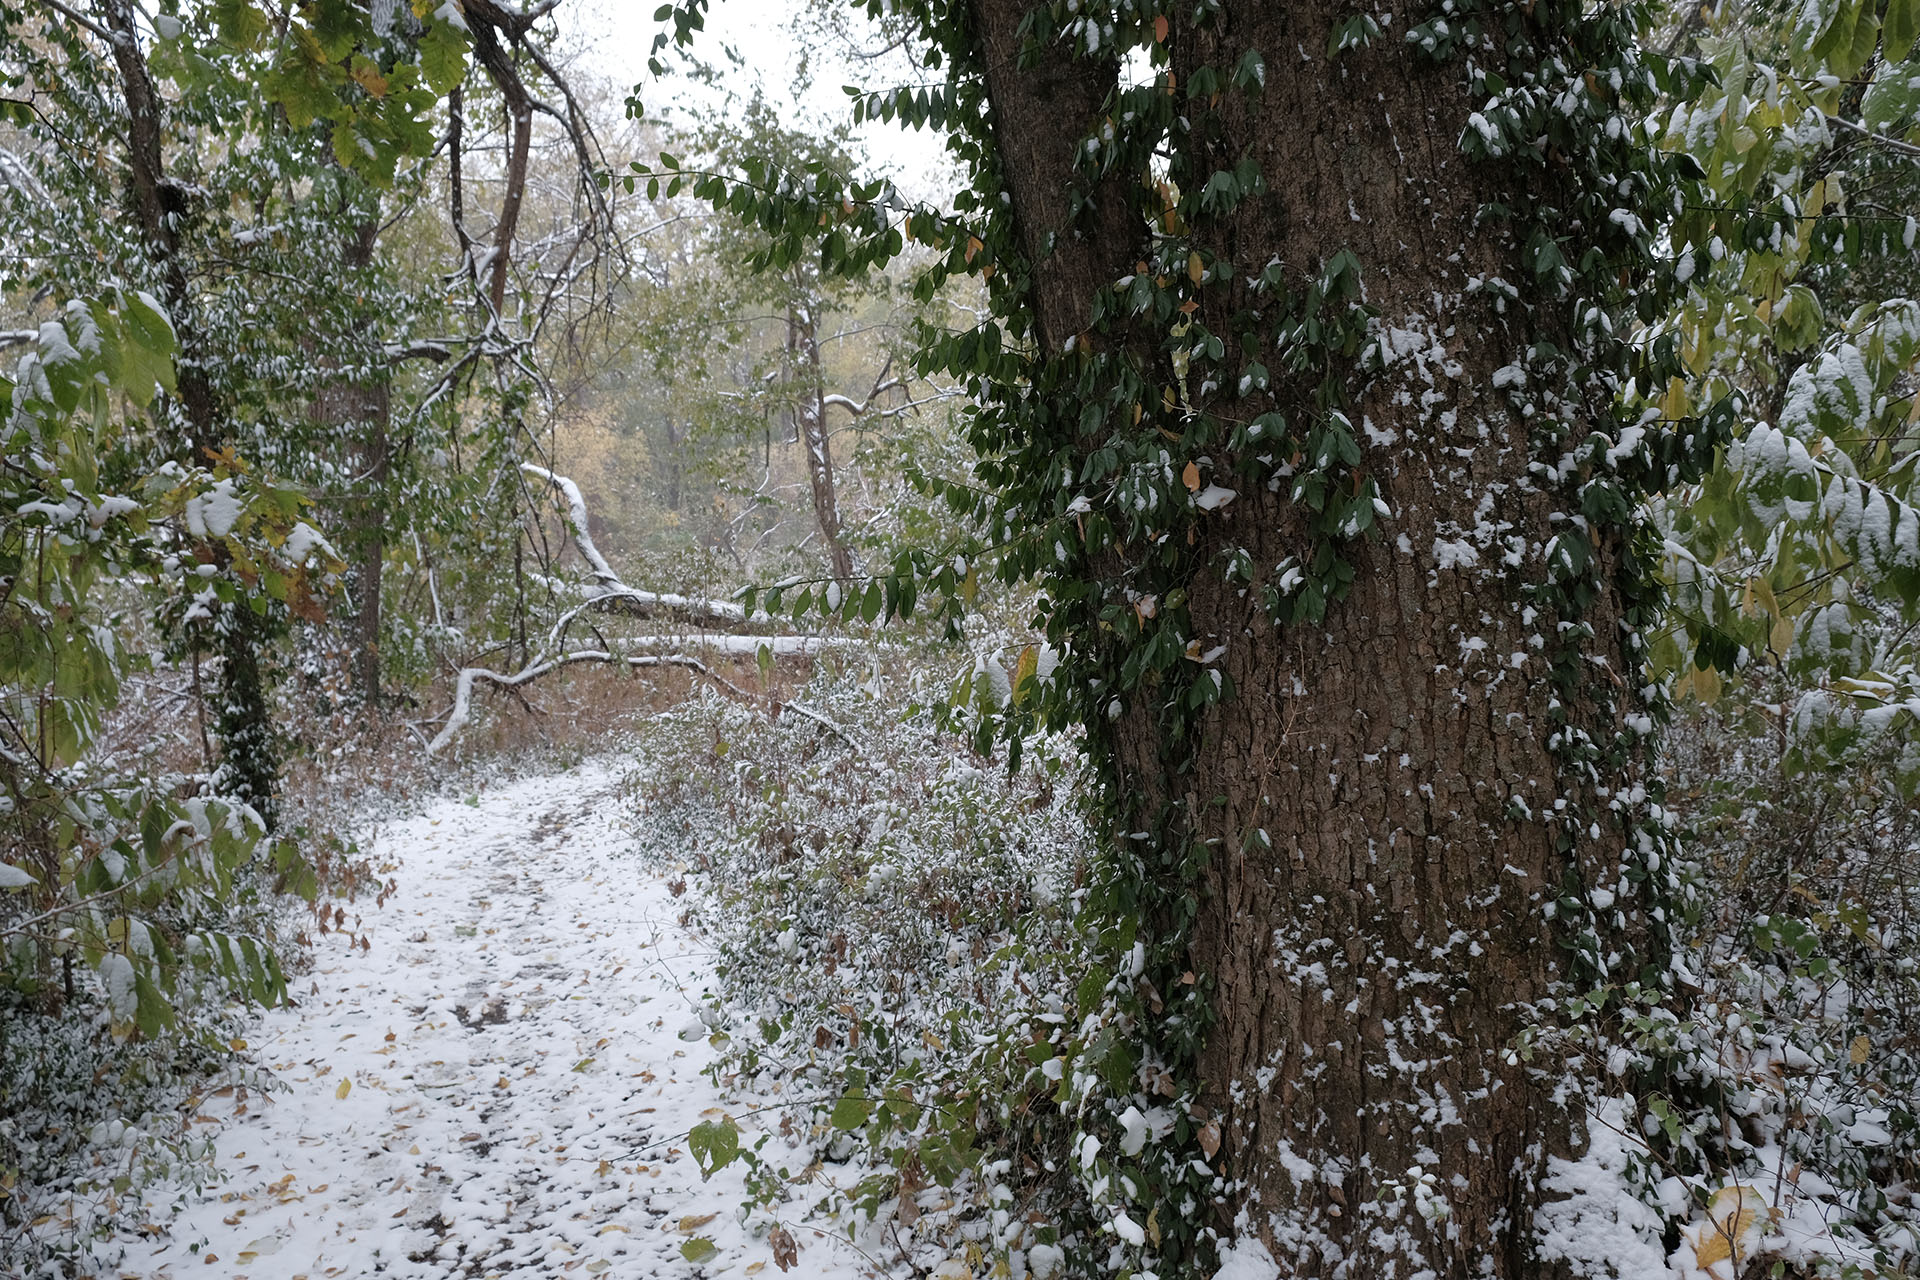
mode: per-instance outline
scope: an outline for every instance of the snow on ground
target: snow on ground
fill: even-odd
[[[672,1277],[778,1274],[767,1239],[752,1239],[739,1219],[744,1193],[739,1163],[703,1183],[686,1138],[703,1116],[733,1113],[752,1145],[756,1099],[727,1096],[700,1073],[715,1055],[700,1015],[708,972],[702,941],[676,923],[681,909],[660,877],[629,854],[612,764],[500,785],[467,804],[450,799],[382,833],[374,854],[399,884],[383,909],[361,904],[371,950],[357,950],[339,933],[316,940],[313,972],[293,980],[298,1007],[272,1011],[253,1034],[251,1050],[285,1090],[208,1098],[196,1122],[216,1124],[225,1186],[165,1224],[168,1235],[130,1247],[119,1272],[173,1278],[545,1276]],[[812,1278],[870,1275],[851,1244],[788,1222],[800,1251],[795,1272]]]

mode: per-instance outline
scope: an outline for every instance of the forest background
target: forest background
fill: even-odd
[[[1011,248],[989,230],[963,98],[925,36],[937,6],[809,7],[789,17],[796,85],[745,91],[726,43],[697,37],[705,5],[664,6],[623,74],[567,5],[0,0],[0,341],[8,355],[1,538],[0,1257],[55,1268],[118,1229],[202,1156],[171,1120],[180,1097],[236,1060],[250,1007],[283,1000],[303,935],[346,928],[383,886],[354,837],[378,806],[512,759],[622,748],[679,764],[647,799],[698,867],[741,997],[790,1003],[738,1044],[743,1071],[767,1071],[783,1036],[823,1050],[819,1123],[876,1160],[851,1212],[926,1220],[912,1249],[977,1253],[984,1268],[1053,1257],[1089,1274],[1207,1272],[1231,1243],[1221,1221],[1165,1211],[1224,1142],[1173,1051],[1126,1049],[1182,975],[1135,970],[1098,889],[1114,861],[1056,671],[1047,541],[1006,517],[1019,451],[980,427],[981,407],[1042,344],[1000,308]],[[1616,386],[1623,423],[1582,465],[1618,468],[1676,423],[1700,456],[1606,512],[1652,537],[1663,601],[1643,636],[1670,827],[1685,833],[1673,987],[1577,998],[1563,1022],[1606,1029],[1552,1044],[1623,1085],[1587,1145],[1675,1266],[1779,1265],[1775,1274],[1899,1274],[1919,1256],[1911,1188],[1920,1174],[1920,922],[1915,919],[1920,511],[1913,481],[1920,367],[1920,7],[1907,0],[1626,7],[1647,80],[1613,87],[1633,135],[1682,177],[1658,224],[1622,227],[1667,265],[1663,288],[1606,313],[1667,375]],[[1165,75],[1166,5],[1123,4],[1103,28],[1058,5],[1060,29],[1122,41],[1135,82]],[[878,119],[952,155],[913,173],[877,173],[864,127]],[[1376,1212],[1442,1232],[1446,1210],[1417,1176],[1368,1188]],[[1171,454],[1155,486],[1197,521],[1235,493]],[[918,924],[871,949],[872,887],[906,870]],[[1210,650],[1149,643],[1166,596],[1136,593],[1129,624],[1166,671],[1205,670]],[[1540,280],[1586,269],[1570,232],[1528,248]],[[1203,290],[1210,263],[1183,251],[1137,283]],[[824,64],[849,85],[845,123],[805,114]],[[892,844],[872,853],[874,796],[848,776],[879,767]],[[1363,13],[1327,40],[1329,58],[1387,36]],[[1334,521],[1365,537],[1375,512],[1357,483]],[[1476,115],[1466,145],[1502,154],[1498,113]],[[1161,178],[1171,245],[1192,191]],[[897,978],[965,958],[910,999]],[[1358,450],[1353,422],[1311,449]],[[707,1132],[714,1160],[750,1159]]]

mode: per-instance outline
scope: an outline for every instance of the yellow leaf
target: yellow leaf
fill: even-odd
[[[1869,1037],[1863,1034],[1858,1036],[1852,1041],[1849,1051],[1849,1061],[1854,1065],[1865,1063],[1870,1053],[1871,1045]]]
[[[1037,648],[1029,644],[1022,652],[1016,664],[1011,686],[1014,699],[1019,700],[1024,696],[1037,672]]]
[[[1187,269],[1190,280],[1197,285],[1202,282],[1205,271],[1205,265],[1198,251],[1192,251],[1189,256]]]
[[[984,247],[983,241],[969,234],[964,253],[964,259],[967,264],[971,264],[976,256]]]
[[[1692,404],[1685,381],[1677,377],[1670,379],[1668,389],[1657,402],[1663,416],[1669,420],[1677,420],[1688,417],[1692,410]]]
[[[703,1215],[682,1217],[677,1224],[677,1229],[683,1233],[690,1233],[711,1222],[717,1217],[717,1212]]]
[[[389,88],[388,82],[372,64],[356,59],[351,70],[352,78],[373,97],[380,98],[385,96]]]
[[[1795,634],[1795,627],[1789,618],[1780,618],[1772,626],[1769,637],[1769,648],[1775,655],[1783,657],[1790,652]]]
[[[336,1098],[343,1100],[347,1097],[351,1089],[351,1079],[342,1078],[336,1090]]]
[[[1693,668],[1679,683],[1679,687],[1682,692],[1689,693],[1701,702],[1710,704],[1718,700],[1723,688],[1723,683],[1717,671],[1711,668]]]
[[[1732,1261],[1737,1271],[1739,1263],[1751,1255],[1758,1242],[1760,1214],[1771,1212],[1762,1196],[1755,1188],[1747,1186],[1728,1186],[1715,1192],[1709,1207],[1709,1221],[1699,1227],[1699,1237],[1695,1245],[1696,1265],[1705,1270],[1720,1261]]]
[[[1182,472],[1182,481],[1190,491],[1198,491],[1200,487],[1200,475],[1196,463],[1189,461]]]

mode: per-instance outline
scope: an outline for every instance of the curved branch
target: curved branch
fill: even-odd
[[[751,701],[752,696],[720,677],[698,659],[679,654],[618,656],[606,650],[580,650],[536,661],[513,673],[499,673],[488,668],[468,667],[460,670],[456,685],[455,700],[446,723],[427,747],[428,755],[437,754],[465,725],[469,719],[473,686],[480,679],[506,688],[517,688],[564,667],[582,662],[620,663],[632,668],[649,667],[680,667],[694,671],[731,693]]]

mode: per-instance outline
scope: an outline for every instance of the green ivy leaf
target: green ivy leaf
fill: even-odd
[[[689,1149],[702,1173],[704,1179],[726,1166],[740,1155],[739,1130],[734,1120],[728,1115],[716,1120],[703,1121],[692,1129],[689,1135]]]

